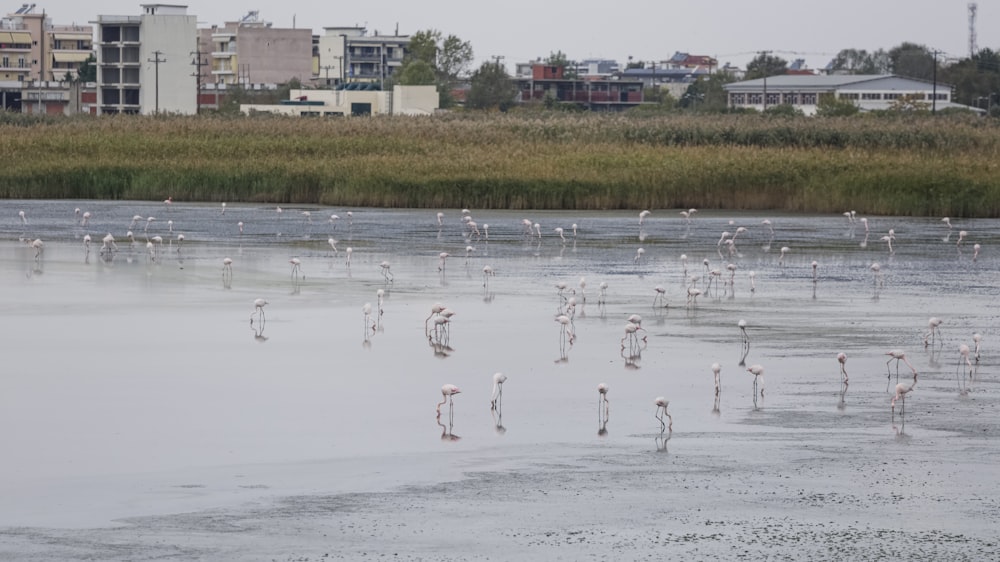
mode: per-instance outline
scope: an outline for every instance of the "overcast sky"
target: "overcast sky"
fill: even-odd
[[[281,2],[254,0],[205,0],[187,3],[189,14],[196,15],[200,28],[238,19],[250,10],[259,10],[261,19],[282,27],[308,27],[320,35],[324,26],[365,26],[372,32],[393,33],[398,25],[399,33],[406,36],[420,30],[437,29],[472,43],[477,64],[500,55],[511,70],[514,63],[543,57],[560,50],[573,60],[603,57],[625,63],[629,56],[641,61],[666,60],[676,51],[715,56],[722,63],[745,64],[757,51],[768,50],[789,61],[802,57],[811,68],[822,68],[840,49],[888,50],[906,40],[942,51],[946,57],[967,57],[969,52],[968,2],[964,0],[842,0],[831,1],[791,0],[682,0],[584,1],[572,2],[508,0],[493,3],[396,0],[334,2],[330,1],[285,0]],[[37,3],[36,11],[46,10],[55,24],[84,23],[99,15],[139,15],[141,2],[129,0],[56,0]],[[979,1],[976,25],[978,47],[1000,48],[996,31],[1000,30],[1000,0]],[[16,10],[22,2],[8,0],[7,11]]]

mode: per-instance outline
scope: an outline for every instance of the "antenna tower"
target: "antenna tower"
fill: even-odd
[[[969,48],[970,58],[974,57],[978,50],[977,44],[975,23],[977,12],[977,2],[970,2],[968,5],[969,33]]]

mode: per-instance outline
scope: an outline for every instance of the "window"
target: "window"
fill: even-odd
[[[841,99],[846,100],[858,100],[859,98],[859,94],[857,93],[840,93],[838,97]]]
[[[10,66],[10,64],[9,57],[5,55],[5,56],[2,57],[2,64],[0,64],[0,67],[4,67],[5,68]]]
[[[794,105],[799,103],[799,95],[796,93],[786,93],[782,95],[782,103],[786,104],[790,104]]]
[[[746,105],[746,95],[741,93],[737,93],[735,94],[731,94],[731,101],[732,105]]]
[[[806,93],[801,95],[800,103],[804,105],[817,105],[817,93]]]
[[[763,103],[763,94],[759,93],[748,93],[747,96],[747,101],[749,105],[758,105]]]
[[[878,100],[882,99],[881,93],[873,93],[867,92],[861,94],[861,100]]]
[[[768,93],[766,97],[766,105],[779,105],[781,102],[781,93]]]
[[[902,95],[898,93],[886,93],[883,95],[883,99],[888,100],[894,100],[900,98]]]

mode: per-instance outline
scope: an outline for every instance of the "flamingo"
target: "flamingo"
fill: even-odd
[[[439,227],[443,227],[443,223],[444,213],[442,212],[438,212],[436,216],[437,218],[437,223]]]
[[[85,247],[86,252],[89,256],[91,241],[91,236],[87,233],[83,238],[83,242]]]
[[[813,273],[813,283],[817,283],[818,279],[817,266],[818,268],[818,262],[814,260],[814,261],[811,262],[811,265]]]
[[[226,211],[226,206],[227,206],[226,202],[222,202],[221,205],[221,215],[224,215]]]
[[[147,233],[149,228],[151,225],[156,219],[155,217],[149,216],[151,217],[147,217],[146,221],[147,221],[145,226],[144,229],[144,233]]]
[[[641,331],[645,332],[641,325],[633,322],[627,322],[624,328],[624,335],[621,341],[621,347],[624,351],[625,345],[625,340],[628,339],[630,343],[630,346],[637,343],[637,332]],[[643,340],[645,343],[646,337],[644,334]]]
[[[498,372],[493,375],[493,384],[491,396],[491,410],[497,410],[498,402],[502,402],[502,392],[503,384],[507,381],[507,376],[500,372]]]
[[[437,412],[440,417],[440,409],[445,403],[449,403],[449,408],[453,407],[453,396],[461,392],[457,386],[453,384],[446,384],[441,387],[441,392],[443,397],[442,402],[437,404]]]
[[[237,224],[240,235],[243,235],[244,233],[244,223],[241,221],[240,220]]]
[[[430,314],[425,320],[425,334],[429,334],[429,329],[428,325],[432,318],[441,313],[446,307],[442,303],[436,303],[432,305]]]
[[[129,230],[134,229],[139,220],[143,220],[143,217],[139,215],[134,215],[130,224],[128,228]]]
[[[227,257],[222,260],[223,265],[222,272],[224,277],[228,276],[231,277],[232,275],[232,267],[233,259]]]
[[[91,217],[91,213],[88,211],[89,212],[84,212],[82,216],[81,226],[87,226]]]
[[[483,268],[483,273],[484,279],[483,286],[488,288],[489,280],[490,278],[495,276],[495,272],[493,268],[489,265],[485,265]]]
[[[749,346],[750,341],[746,330],[747,322],[743,319],[738,320],[738,326],[741,332],[742,338],[742,342],[744,346]]]
[[[44,242],[40,239],[36,239],[31,243],[31,247],[35,250],[35,259],[37,260],[40,256],[44,248]]]
[[[294,257],[289,260],[289,262],[291,265],[291,276],[297,278],[301,271],[301,262],[299,258],[294,258]]]
[[[841,352],[836,356],[840,365],[840,370],[842,377],[842,382],[846,384],[848,381],[848,376],[845,368],[847,357],[845,353]]]
[[[542,239],[540,224],[536,222],[533,226],[536,235],[538,239]]]
[[[871,265],[870,269],[873,273],[873,279],[875,287],[881,287],[884,282],[883,274],[882,273],[880,264],[876,262]]]
[[[641,248],[641,247],[637,249],[636,254],[634,258],[634,263],[636,264],[640,264],[642,259],[645,252],[644,248]]]
[[[716,362],[711,365],[711,369],[714,375],[715,389],[715,394],[718,395],[721,391],[721,365]]]
[[[328,238],[328,243],[334,252],[335,256],[338,252],[336,245],[338,241],[331,237],[332,238]]]
[[[964,343],[959,346],[959,351],[960,355],[956,372],[956,377],[959,383],[959,388],[960,392],[963,391],[962,384],[964,380],[964,371],[960,379],[958,376],[958,372],[961,368],[961,364],[964,362],[967,366],[969,370],[969,377],[972,378],[972,364],[969,358],[970,350],[969,346]]]
[[[264,307],[268,304],[268,301],[262,298],[254,299],[254,309],[250,315],[250,324],[253,325],[254,316],[257,315],[259,322],[259,324],[263,324],[265,319],[264,311]]]
[[[639,213],[639,220],[638,222],[640,226],[642,226],[646,217],[647,217],[652,213],[648,210],[644,210]]]
[[[608,283],[602,281],[599,285],[599,303],[604,303],[606,299],[606,295],[608,286]]]
[[[891,380],[891,374],[888,367],[889,363],[895,360],[896,362],[896,377],[898,383],[898,375],[899,361],[901,360],[912,370],[915,381],[918,373],[911,363],[907,359],[904,351],[897,349],[892,349],[884,354],[890,357],[887,361],[887,378]],[[889,381],[887,381],[887,393],[889,390]]]
[[[560,330],[561,338],[566,339],[568,335],[568,340],[571,346],[575,339],[572,324],[572,320],[566,314],[560,314],[555,319],[561,326]]]
[[[780,266],[784,266],[784,258],[786,254],[790,252],[790,248],[786,246],[780,248],[779,264]]]
[[[115,240],[112,234],[108,233],[102,240],[102,244],[101,253],[114,251],[117,251],[117,245],[115,244]]]
[[[346,265],[349,269],[351,264],[351,259],[353,251],[352,247],[348,247],[345,249],[346,259]]]
[[[26,212],[22,210],[18,212],[18,215],[21,220],[23,225],[27,225],[27,221],[25,213]]]
[[[656,406],[655,418],[661,423],[661,432],[668,429],[672,431],[672,417],[667,410],[669,403],[663,396],[656,398],[654,402]],[[663,416],[667,417],[669,421],[669,425],[664,423]]]
[[[973,252],[972,262],[973,261],[977,261],[981,248],[981,244],[977,243],[973,245],[974,254]]]
[[[925,341],[924,339],[925,348],[934,342],[935,336],[940,337],[940,332],[939,325],[943,322],[940,318],[932,317],[928,321],[928,326],[929,330],[927,334],[925,334]]]
[[[769,231],[769,233],[773,238],[774,234],[774,230],[772,224],[772,223],[769,219],[766,219],[762,220],[761,224],[767,227]]]
[[[394,278],[393,274],[391,272],[391,266],[390,262],[386,261],[381,261],[380,266],[381,272],[387,284],[388,283],[392,283]]]
[[[893,415],[894,413],[895,404],[898,400],[902,400],[901,412],[901,416],[903,415],[905,408],[905,400],[906,396],[909,392],[913,391],[917,381],[916,373],[914,373],[914,381],[909,385],[901,383],[897,384],[895,388],[895,393],[891,404]]]
[[[950,217],[945,217],[940,220],[951,230],[953,227],[950,221]]]
[[[446,252],[441,252],[439,255],[439,262],[438,271],[444,272],[446,267],[446,259],[451,255]]]
[[[756,275],[755,271],[751,271],[747,274],[750,280],[750,289],[751,293],[755,293],[755,279]]]
[[[956,245],[960,253],[960,248],[962,243],[967,236],[968,232],[962,229],[959,233],[958,239]]]
[[[981,334],[975,332],[972,337],[974,344],[974,348],[975,358],[978,364],[980,358],[980,349],[982,338]]]
[[[662,307],[666,307],[665,296],[666,290],[661,286],[655,286],[654,289],[655,294],[653,303],[653,307],[656,307],[658,300]]]
[[[759,380],[760,392],[760,396],[764,397],[764,382],[763,378],[764,372],[764,367],[759,364],[754,364],[747,368],[748,372],[754,375],[754,394],[755,398]]]
[[[379,289],[376,291],[378,314],[380,318],[384,312],[383,308],[385,291],[383,289]]]
[[[370,302],[365,302],[362,308],[365,333],[367,338],[369,326],[374,334],[376,327],[375,323],[372,319],[372,306]]]
[[[687,306],[697,306],[697,297],[703,294],[701,290],[690,285],[687,289]]]
[[[566,241],[567,241],[564,235],[564,229],[560,227],[555,227],[554,231],[560,238],[563,244],[565,245]]]

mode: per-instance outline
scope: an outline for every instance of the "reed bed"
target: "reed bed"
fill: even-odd
[[[6,162],[0,169],[0,198],[69,198],[212,201],[426,208],[592,209],[697,208],[840,212],[850,208],[866,214],[987,217],[1000,217],[1000,175],[998,171],[999,127],[991,120],[952,118],[779,119],[753,115],[640,117],[624,115],[453,115],[428,118],[357,118],[337,119],[185,117],[132,117],[59,119],[0,116],[0,151]]]

